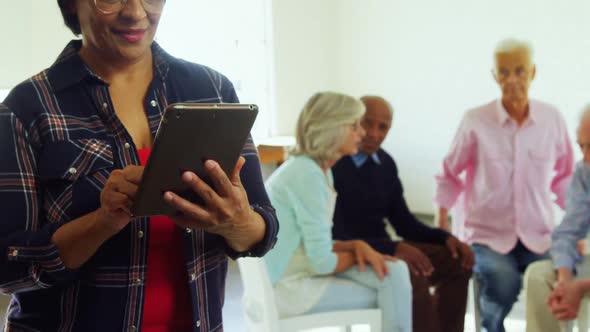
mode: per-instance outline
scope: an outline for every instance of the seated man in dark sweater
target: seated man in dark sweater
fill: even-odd
[[[467,289],[474,258],[470,248],[445,231],[424,225],[410,212],[403,195],[403,190],[395,163],[391,156],[380,147],[391,126],[393,114],[393,110],[388,102],[379,97],[370,96],[361,98],[366,106],[366,112],[361,123],[366,132],[358,154],[343,158],[332,168],[335,188],[338,194],[334,218],[333,234],[335,239],[345,240],[350,238],[363,239],[378,251],[384,254],[393,255],[405,261],[412,272],[413,298],[413,331],[418,332],[456,332],[463,331],[467,296]],[[386,230],[386,219],[404,241],[392,241]],[[433,296],[429,291],[432,285],[436,290]]]

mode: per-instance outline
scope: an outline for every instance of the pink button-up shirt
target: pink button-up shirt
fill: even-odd
[[[454,232],[462,240],[470,244],[475,243],[483,244],[500,253],[508,253],[520,239],[529,250],[538,253],[545,253],[551,245],[551,233],[555,226],[552,207],[553,191],[557,205],[564,208],[565,192],[573,167],[573,152],[564,120],[556,107],[534,100],[529,101],[529,117],[520,127],[508,114],[499,99],[466,112],[443,164],[443,173],[436,176],[437,186],[435,201],[439,206],[449,209],[454,206],[453,221]]]

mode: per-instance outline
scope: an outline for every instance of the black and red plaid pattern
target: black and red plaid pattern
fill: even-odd
[[[106,242],[84,267],[74,271],[65,267],[56,248],[50,241],[52,234],[66,223],[99,208],[99,194],[111,172],[140,162],[131,138],[116,115],[110,100],[108,85],[86,67],[78,55],[81,41],[72,41],[51,67],[16,87],[0,106],[0,279],[0,291],[14,296],[8,314],[5,331],[139,331],[141,327],[149,232],[148,218],[136,218],[124,230]],[[254,210],[261,214],[268,226],[264,240],[248,253],[234,253],[219,236],[196,230],[185,233],[186,280],[192,295],[194,331],[222,331],[222,307],[228,256],[262,255],[274,245],[278,229],[276,216],[264,189],[255,147],[250,138],[242,151],[247,161],[242,171],[242,180]],[[155,43],[152,48],[154,60],[154,77],[144,102],[152,134],[156,132],[164,108],[170,103],[186,101],[238,103],[233,87],[226,77],[209,68],[171,57]]]

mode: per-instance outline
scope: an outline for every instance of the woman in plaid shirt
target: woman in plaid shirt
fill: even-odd
[[[233,86],[227,78],[209,68],[172,57],[152,41],[166,0],[58,0],[66,25],[83,39],[70,42],[52,66],[15,87],[0,107],[0,292],[13,295],[5,326],[5,331],[137,331],[144,328],[144,305],[149,293],[148,263],[150,230],[150,218],[130,218],[129,211],[142,171],[138,151],[150,149],[163,111],[168,104],[183,101],[238,103]],[[207,202],[199,207],[169,192],[163,197],[184,214],[172,221],[182,229],[177,245],[185,286],[173,289],[168,303],[175,304],[179,289],[188,292],[189,308],[175,308],[188,314],[188,324],[181,330],[204,331],[223,331],[221,313],[228,257],[264,255],[274,244],[278,226],[275,214],[264,189],[255,147],[249,138],[233,175],[228,178],[214,161],[207,161],[205,165],[216,186],[212,189],[192,173],[183,173],[183,179]],[[155,330],[166,331],[175,329],[173,322],[163,322]]]

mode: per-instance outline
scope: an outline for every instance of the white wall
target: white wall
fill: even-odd
[[[0,22],[0,41],[2,48],[0,55],[0,89],[11,87],[51,65],[68,41],[75,36],[64,26],[56,1],[50,0],[0,0],[0,11],[2,18]]]
[[[275,135],[292,134],[298,114],[306,100],[315,92],[323,90],[332,89],[336,86],[337,62],[335,61],[337,44],[339,12],[342,0],[273,0],[273,33],[275,56],[275,78],[276,128]]]
[[[583,0],[570,0],[563,2],[552,0],[497,0],[491,1],[453,0],[444,2],[432,0],[272,0],[272,14],[274,22],[276,113],[274,135],[292,134],[297,116],[303,104],[312,93],[321,90],[337,90],[359,96],[366,93],[381,94],[390,99],[396,109],[394,127],[384,146],[397,159],[411,209],[428,213],[432,210],[433,179],[464,110],[497,97],[498,90],[490,75],[491,53],[498,39],[510,36],[526,38],[535,45],[538,74],[531,91],[533,96],[554,103],[562,109],[573,134],[579,108],[590,99],[586,94],[590,85],[590,39],[586,36],[590,28],[590,2]],[[63,47],[73,36],[63,25],[55,1],[31,0],[0,0],[0,41],[3,47],[0,57],[0,89],[10,87],[51,64]]]
[[[272,60],[273,56],[271,23],[272,21],[271,0],[217,0],[213,1],[201,0],[175,0],[168,2],[161,18],[156,39],[167,52],[189,61],[204,64],[221,72],[233,81],[236,92],[241,101],[245,103],[256,103],[260,109],[252,133],[255,141],[273,135],[271,131],[273,115],[273,87],[272,80],[273,74]]]
[[[590,84],[590,41],[586,34],[590,29],[590,2],[581,0],[563,2],[550,0],[506,0],[484,1],[460,0],[445,1],[421,0],[406,1],[396,0],[343,0],[338,2],[338,22],[335,34],[322,37],[338,41],[336,48],[331,50],[332,43],[322,47],[310,43],[309,47],[314,54],[323,53],[319,58],[336,60],[336,68],[332,65],[329,72],[317,74],[318,80],[333,84],[330,88],[358,96],[366,93],[383,95],[391,101],[396,110],[393,128],[383,147],[392,153],[398,163],[408,202],[414,211],[432,212],[433,180],[463,113],[467,108],[484,103],[498,96],[499,91],[490,74],[493,48],[498,40],[513,36],[531,41],[535,49],[538,74],[531,91],[532,96],[555,104],[562,110],[573,136],[579,110],[590,98],[588,91]],[[292,133],[294,114],[281,114],[283,134]],[[295,75],[300,69],[292,66],[284,76]]]
[[[0,55],[0,89],[9,87],[20,80],[22,80],[26,77],[19,75],[22,72],[28,72],[31,60],[30,44],[31,28],[28,18],[32,7],[30,1],[20,1],[0,0],[0,10],[3,14],[0,23],[0,42],[3,46]],[[12,33],[18,31],[16,36]],[[21,52],[26,49],[27,53]],[[11,2],[9,6],[8,2]]]

